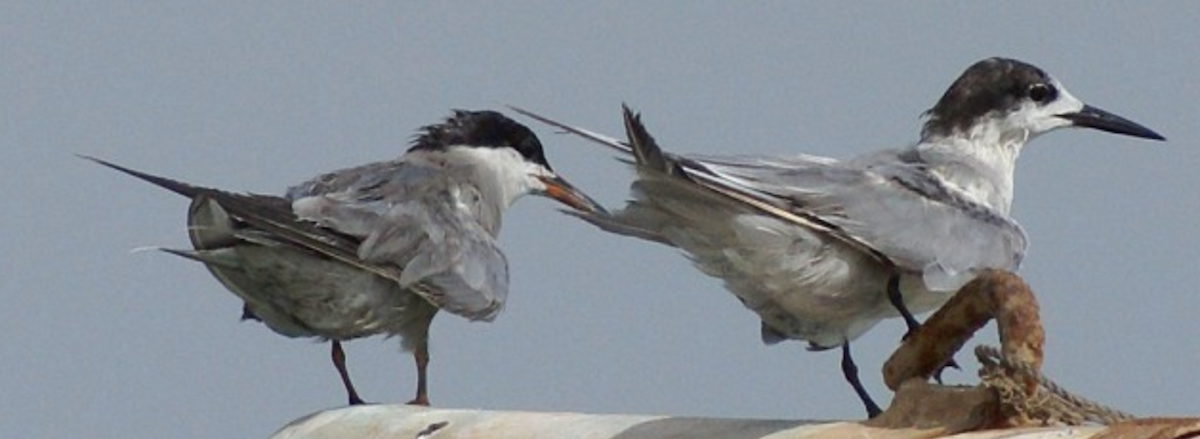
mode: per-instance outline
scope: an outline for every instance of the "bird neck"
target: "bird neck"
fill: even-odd
[[[922,160],[930,165],[930,170],[962,195],[973,201],[989,207],[1003,214],[1008,215],[1013,200],[1015,164],[1021,149],[1029,138],[1029,132],[1024,130],[999,130],[977,129],[969,133],[924,139],[916,148]]]
[[[493,236],[498,235],[504,211],[518,199],[531,191],[531,179],[528,175],[526,163],[517,152],[509,148],[487,148],[453,147],[447,152],[452,158],[448,161],[454,169],[447,169],[448,173],[455,174],[459,183],[451,193],[457,207],[465,210],[486,230]]]
[[[443,202],[445,207],[449,209],[448,213],[452,218],[476,224],[494,238],[498,236],[504,211],[504,206],[497,204],[486,188],[475,184],[460,182],[449,185],[437,195],[439,202]]]

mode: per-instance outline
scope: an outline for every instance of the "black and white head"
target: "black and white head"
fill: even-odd
[[[408,153],[439,154],[449,163],[458,163],[475,167],[479,172],[475,175],[490,180],[477,183],[495,191],[499,203],[506,205],[525,194],[546,196],[577,210],[594,212],[603,210],[600,205],[554,172],[547,161],[540,140],[529,128],[495,111],[476,111],[456,110],[444,122],[423,127]]]
[[[985,140],[1024,142],[1042,133],[1069,126],[1091,128],[1114,133],[1164,141],[1162,136],[1147,128],[1119,116],[1085,104],[1068,92],[1061,83],[1036,66],[1012,59],[990,58],[978,62],[968,68],[951,86],[932,109],[926,112],[927,119],[922,131],[922,139],[955,137]]]

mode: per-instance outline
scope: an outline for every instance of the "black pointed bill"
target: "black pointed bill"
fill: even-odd
[[[1091,128],[1113,133],[1156,140],[1166,140],[1163,136],[1139,124],[1119,116],[1086,104],[1080,111],[1057,116],[1071,121],[1074,126]]]
[[[588,195],[576,188],[564,179],[556,175],[554,176],[539,176],[538,178],[542,181],[546,188],[542,194],[562,203],[578,211],[588,213],[607,213],[603,206],[591,199]]]

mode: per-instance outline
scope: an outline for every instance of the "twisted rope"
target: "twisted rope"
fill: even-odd
[[[975,348],[975,355],[983,366],[980,372],[980,377],[984,385],[998,391],[1004,409],[1039,420],[1046,424],[1059,423],[1070,425],[1080,425],[1087,422],[1109,425],[1120,422],[1135,419],[1133,415],[1081,397],[1070,392],[1027,364],[1009,360],[995,347],[980,345]],[[1032,380],[1038,385],[1033,395],[1029,395],[1020,376]]]

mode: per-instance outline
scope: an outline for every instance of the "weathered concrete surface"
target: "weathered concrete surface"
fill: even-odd
[[[1179,439],[1200,436],[1200,418],[1167,419],[1143,419],[1106,427],[1043,427],[989,430],[946,435],[943,429],[873,427],[863,423],[699,418],[634,415],[596,415],[572,413],[546,413],[437,409],[400,405],[368,405],[324,411],[304,417],[286,426],[274,435],[273,439],[610,439],[845,439],[919,439],[939,437],[970,439],[1008,438],[1049,439],[1093,438],[1098,439]]]
[[[1037,302],[1028,286],[1013,273],[992,270],[981,273],[909,337],[883,367],[887,385],[897,392],[886,412],[873,419],[861,422],[695,418],[641,415],[607,415],[438,409],[401,405],[369,405],[324,411],[296,420],[276,433],[275,439],[605,439],[785,439],[831,439],[1028,438],[1167,439],[1200,438],[1200,418],[1138,419],[1104,427],[1042,427],[1041,420],[1063,421],[1053,416],[1033,419],[1014,409],[1014,402],[1000,397],[996,386],[941,386],[928,383],[928,377],[949,360],[977,330],[993,318],[998,322],[1003,356],[1036,371],[1042,363],[1045,335],[1039,320]],[[1029,396],[1039,383],[1023,374],[1014,383]]]

